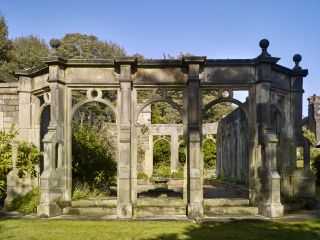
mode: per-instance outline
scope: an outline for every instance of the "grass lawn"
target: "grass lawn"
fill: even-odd
[[[249,222],[212,223],[198,224],[190,222],[162,222],[140,221],[103,221],[69,220],[22,220],[0,219],[0,239],[12,240],[17,239],[21,239],[26,240],[31,239],[35,240],[58,239],[64,240],[99,239],[163,239],[167,240],[172,239],[208,239],[212,240],[216,239],[249,240],[255,239],[290,240],[306,240],[311,239],[320,240],[320,222],[312,221],[300,223],[278,222],[259,222],[255,223]]]

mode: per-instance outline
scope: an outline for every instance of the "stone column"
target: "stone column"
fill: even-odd
[[[179,134],[177,130],[175,129],[173,133],[171,135],[171,172],[178,172],[179,168]]]
[[[64,79],[64,66],[65,60],[57,56],[51,56],[44,61],[49,65],[49,77],[48,81],[51,94],[51,102],[50,121],[48,131],[43,140],[44,146],[44,170],[40,178],[41,195],[40,204],[38,205],[37,212],[38,216],[43,217],[50,217],[60,215],[62,211],[56,202],[61,201],[65,201],[66,197],[69,193],[68,188],[69,185],[68,178],[70,178],[66,160],[67,159],[65,149],[65,120],[65,112],[69,110],[65,106],[66,89]],[[60,43],[57,39],[57,47],[58,47]],[[52,41],[50,41],[51,46],[53,47]]]
[[[261,192],[262,200],[259,207],[260,214],[271,217],[277,217],[283,215],[283,206],[280,200],[280,176],[277,170],[277,142],[278,142],[276,134],[272,132],[270,117],[271,90],[272,76],[271,65],[276,63],[279,60],[276,58],[272,58],[270,54],[266,52],[269,45],[269,41],[265,39],[260,41],[260,46],[262,49],[262,53],[257,59],[259,65],[257,67],[258,73],[258,77],[256,85],[256,95],[257,125],[259,128],[259,143],[261,146],[262,168],[259,173],[261,180]]]
[[[146,174],[150,177],[152,176],[153,172],[153,135],[151,134],[149,134],[148,148],[145,153],[145,168],[144,170]]]
[[[186,136],[187,142],[186,141],[187,151],[187,166],[188,170],[187,172],[188,180],[187,184],[188,196],[188,201],[187,212],[189,218],[199,218],[203,217],[203,179],[202,174],[203,174],[201,152],[201,128],[202,130],[201,111],[202,108],[200,98],[200,81],[199,77],[200,69],[200,64],[204,63],[206,57],[187,57],[189,58],[184,58],[188,71],[187,91],[185,97],[187,120],[187,132]]]
[[[304,169],[295,169],[293,176],[293,190],[295,197],[301,200],[307,205],[312,204],[315,193],[315,183],[313,174],[310,171],[310,145],[308,140],[304,138],[302,130],[302,115],[303,87],[303,77],[307,76],[308,71],[301,68],[299,64],[302,59],[301,55],[297,54],[293,56],[293,60],[295,63],[293,70],[294,74],[291,78],[291,98],[290,100],[292,105],[291,110],[291,121],[293,125],[294,130],[294,134],[295,144],[292,159],[296,160],[296,150],[295,152],[297,146],[304,146]],[[295,161],[293,166],[297,166],[296,165]]]
[[[136,60],[127,58],[129,59],[125,59],[117,60],[117,64],[119,64],[120,74],[120,88],[119,121],[119,149],[118,172],[118,196],[117,214],[118,218],[132,218],[133,214],[133,208],[131,192],[132,190],[132,183],[131,140],[132,107],[132,99],[131,95],[132,91],[132,81],[131,77],[132,65]]]

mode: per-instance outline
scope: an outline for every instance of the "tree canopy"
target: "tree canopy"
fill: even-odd
[[[96,36],[77,33],[69,33],[64,36],[61,40],[61,44],[58,50],[59,55],[66,58],[77,58],[92,59],[107,58],[119,56],[126,56],[125,50],[117,44],[113,42],[109,41],[110,42],[99,40]]]

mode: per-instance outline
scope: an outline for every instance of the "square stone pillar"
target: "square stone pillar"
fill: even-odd
[[[66,111],[65,106],[66,88],[64,84],[64,60],[58,57],[51,57],[46,60],[46,62],[49,66],[49,77],[48,81],[50,89],[51,99],[50,124],[49,122],[48,132],[43,139],[44,147],[44,170],[40,178],[41,195],[40,204],[38,205],[37,212],[38,216],[43,217],[50,217],[62,214],[61,210],[57,203],[59,201],[66,201],[66,195],[71,192],[68,189],[68,179],[71,179],[70,172],[67,168],[65,148],[65,113]]]
[[[202,107],[200,97],[201,96],[200,89],[200,79],[199,77],[201,65],[204,64],[205,57],[185,57],[183,60],[186,65],[188,72],[187,90],[185,94],[185,106],[186,116],[184,124],[187,124],[186,129],[187,163],[187,198],[188,202],[187,209],[188,218],[199,218],[203,217],[203,175],[201,152],[201,128],[202,130],[201,111]]]
[[[261,155],[257,153],[257,161],[261,156],[261,167],[259,170],[257,178],[261,180],[261,190],[260,195],[257,191],[257,197],[262,199],[259,202],[259,210],[260,214],[271,217],[277,217],[283,215],[283,206],[280,200],[280,176],[277,169],[277,146],[278,140],[276,135],[272,132],[270,111],[271,101],[272,65],[280,59],[271,57],[269,54],[262,54],[257,59],[258,66],[257,67],[257,75],[255,95],[256,121],[256,130],[258,133],[258,140],[259,146],[256,146],[256,150],[261,150]],[[258,182],[253,187],[251,182],[250,185],[251,186],[257,190]],[[254,167],[257,169],[258,165]]]
[[[179,135],[177,131],[175,130],[171,135],[171,173],[176,172],[178,172],[179,168]]]
[[[284,212],[284,208],[281,203],[280,190],[280,176],[277,170],[277,143],[278,141],[276,135],[270,132],[265,132],[264,137],[263,156],[263,160],[264,164],[263,169],[261,173],[262,179],[262,187],[261,191],[263,200],[259,208],[259,213],[265,216],[272,217],[278,217],[282,216]]]
[[[131,193],[133,189],[132,182],[132,160],[131,156],[132,152],[131,145],[131,134],[132,112],[132,81],[131,76],[132,66],[136,59],[127,58],[125,59],[117,60],[117,64],[119,64],[120,75],[119,82],[120,80],[119,113],[119,149],[118,172],[118,185],[117,183],[118,191],[118,196],[117,214],[118,218],[132,218],[133,214],[133,210],[132,197]]]

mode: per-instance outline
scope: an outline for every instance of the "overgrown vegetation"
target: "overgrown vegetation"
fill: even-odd
[[[40,190],[39,188],[35,188],[24,195],[19,195],[14,198],[10,203],[8,207],[8,210],[11,211],[15,211],[23,213],[36,213],[37,207],[39,205],[40,201]]]
[[[0,131],[0,203],[4,200],[6,196],[6,175],[11,171],[13,167],[12,158],[12,147],[11,145],[18,133],[15,128],[13,124],[8,132]],[[31,175],[31,177],[35,177],[37,174],[37,168],[41,154],[41,153],[37,147],[31,143],[23,142],[16,142],[18,148],[18,152],[16,162],[16,167],[18,171],[18,176],[22,177],[27,173]]]
[[[74,123],[72,127],[72,142],[73,170],[72,177],[73,175],[74,189],[78,185],[88,185],[91,190],[98,189],[104,192],[108,191],[108,187],[114,183],[115,185],[117,168],[115,147],[113,143],[107,128],[97,129],[85,123],[79,125]]]
[[[306,139],[310,142],[311,147],[310,151],[311,169],[315,176],[317,185],[320,185],[320,149],[315,148],[317,141],[314,133],[309,130],[305,128],[303,130],[303,134]]]

